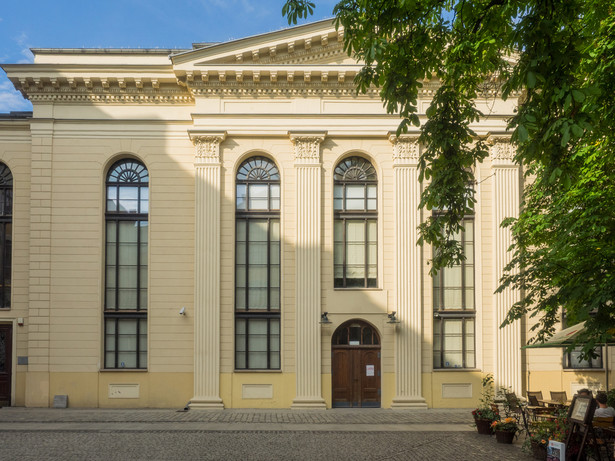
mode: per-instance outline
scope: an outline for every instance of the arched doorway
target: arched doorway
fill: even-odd
[[[354,319],[346,322],[337,328],[332,338],[332,406],[336,408],[363,407],[379,408],[381,404],[380,341],[379,335],[374,327],[363,321]]]

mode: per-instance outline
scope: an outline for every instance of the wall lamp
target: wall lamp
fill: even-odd
[[[322,324],[329,324],[333,323],[328,319],[328,312],[323,312],[321,315],[321,319],[319,323]]]
[[[387,314],[388,319],[390,319],[386,322],[390,324],[395,324],[400,323],[400,321],[396,316],[396,311],[393,311],[389,314]]]

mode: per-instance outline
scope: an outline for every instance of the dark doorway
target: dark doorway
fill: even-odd
[[[358,320],[351,320],[341,325],[335,332],[332,339],[332,404],[334,408],[366,407],[379,408],[381,404],[380,340],[375,328],[365,322]]]
[[[11,400],[11,389],[12,367],[12,325],[0,324],[0,406],[10,406]]]

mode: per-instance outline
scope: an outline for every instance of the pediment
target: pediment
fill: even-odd
[[[213,66],[264,66],[307,65],[312,66],[325,65],[356,65],[355,61],[346,54],[343,49],[343,30],[336,30],[332,19],[317,22],[237,40],[211,45],[180,53],[171,56],[175,72],[179,77],[186,73],[198,72]]]

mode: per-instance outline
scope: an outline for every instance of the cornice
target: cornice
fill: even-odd
[[[39,102],[74,103],[137,104],[194,104],[194,99],[190,92],[168,78],[164,83],[155,78],[123,78],[114,76],[109,78],[101,77],[62,77],[10,78],[17,90],[21,91],[23,95],[34,103]]]

